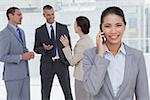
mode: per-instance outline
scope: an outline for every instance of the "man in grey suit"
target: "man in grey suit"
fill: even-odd
[[[41,58],[40,72],[41,76],[41,88],[42,100],[49,100],[50,98],[50,94],[54,77],[56,75],[57,75],[61,86],[64,93],[65,99],[66,100],[73,100],[71,90],[70,83],[69,68],[68,70],[69,63],[63,53],[62,48],[64,48],[63,44],[59,41],[60,37],[60,36],[64,35],[68,36],[70,48],[71,47],[70,40],[69,32],[68,31],[67,26],[57,22],[53,19],[55,18],[54,11],[53,7],[49,5],[45,5],[43,8],[43,14],[47,22],[40,27],[36,29],[35,37],[35,41],[34,50],[35,52],[42,55]]]
[[[0,61],[4,62],[4,63],[3,80],[4,78],[7,94],[7,100],[30,100],[30,82],[29,75],[28,60],[32,59],[34,58],[34,54],[33,52],[29,52],[27,48],[26,47],[25,36],[24,32],[20,27],[19,29],[18,25],[21,24],[22,18],[22,14],[20,9],[16,7],[11,7],[7,10],[6,14],[8,19],[8,24],[0,33]]]

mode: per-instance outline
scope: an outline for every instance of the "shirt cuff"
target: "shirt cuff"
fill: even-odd
[[[22,55],[20,55],[20,60],[22,60]]]

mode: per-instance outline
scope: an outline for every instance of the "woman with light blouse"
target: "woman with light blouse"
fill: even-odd
[[[149,98],[149,94],[148,81],[145,63],[144,57],[143,53],[139,50],[130,47],[122,41],[122,37],[126,28],[126,23],[124,14],[122,10],[118,7],[112,6],[114,7],[109,7],[107,8],[102,12],[100,26],[101,31],[97,34],[96,39],[96,47],[89,49],[84,52],[83,64],[84,74],[83,82],[86,90],[92,95],[92,99],[94,100],[150,100]],[[105,41],[103,41],[103,38],[105,38]],[[134,98],[135,95],[135,99]]]
[[[74,74],[75,80],[75,95],[76,99],[74,100],[91,100],[90,97],[90,95],[85,91],[82,80],[83,80],[83,66],[82,62],[83,64],[82,58],[83,60],[83,53],[85,50],[94,46],[93,43],[92,39],[90,38],[88,34],[89,32],[90,27],[90,23],[89,19],[83,16],[78,16],[80,17],[77,17],[75,21],[74,26],[75,33],[77,33],[80,38],[77,42],[74,48],[73,52],[72,53],[70,46],[69,48],[69,43],[67,37],[65,36],[61,36],[60,40],[64,46],[63,50],[64,54],[69,62],[72,66],[75,66]]]

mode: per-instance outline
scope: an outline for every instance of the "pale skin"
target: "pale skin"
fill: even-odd
[[[107,14],[109,15],[105,16],[102,24],[102,28],[101,26],[103,32],[99,32],[96,37],[96,45],[99,50],[98,53],[99,56],[103,57],[106,47],[108,48],[111,53],[115,56],[118,53],[119,47],[120,49],[122,37],[125,30],[125,23],[123,21],[122,17],[115,14]],[[102,34],[104,34],[104,35],[107,40],[105,44],[102,44]]]
[[[15,14],[10,14],[8,15],[9,17],[8,23],[12,24],[16,26],[20,24],[21,24],[22,18],[22,14],[20,10],[18,9],[16,9],[14,13]],[[30,51],[32,52],[26,52],[21,54],[21,60],[27,60],[34,59],[34,52]]]

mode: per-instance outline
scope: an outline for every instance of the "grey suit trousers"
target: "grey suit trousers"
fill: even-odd
[[[5,81],[5,84],[7,92],[7,100],[30,100],[30,81],[29,76],[25,77],[24,79],[14,80]]]

